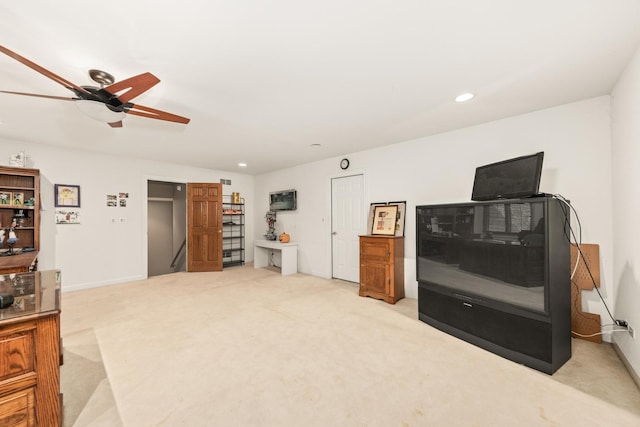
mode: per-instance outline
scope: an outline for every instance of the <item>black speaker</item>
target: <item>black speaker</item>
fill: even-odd
[[[14,296],[11,294],[0,294],[0,309],[6,308],[12,305],[14,301]]]

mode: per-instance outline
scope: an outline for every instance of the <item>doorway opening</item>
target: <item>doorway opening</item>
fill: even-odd
[[[183,271],[186,271],[187,260],[186,241],[187,220],[186,207],[186,183],[155,181],[149,180],[147,184],[147,225],[148,277]]]

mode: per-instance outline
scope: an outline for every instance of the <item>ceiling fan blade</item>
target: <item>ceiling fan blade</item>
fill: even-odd
[[[28,96],[45,98],[61,100],[69,101],[73,101],[77,99],[76,98],[72,98],[57,96],[45,95],[29,93],[22,92],[8,91],[0,90],[0,93],[4,93],[17,95],[21,95]]]
[[[125,113],[155,119],[179,123],[186,124],[190,123],[190,119],[185,117],[179,116],[174,114],[144,106],[137,104],[130,104],[130,106],[125,107]]]
[[[0,46],[0,52],[4,53],[7,55],[47,77],[62,85],[68,89],[77,92],[89,94],[89,92],[83,88],[74,84],[63,78],[48,70],[12,51],[1,45]]]
[[[123,127],[123,125],[122,121],[117,121],[119,122],[108,123],[109,126],[113,128],[119,128]]]
[[[119,100],[124,103],[128,102],[132,99],[148,90],[160,82],[159,78],[148,72],[141,74],[121,81],[104,88],[106,90],[113,95],[117,95]],[[128,90],[120,95],[116,94],[126,89]]]

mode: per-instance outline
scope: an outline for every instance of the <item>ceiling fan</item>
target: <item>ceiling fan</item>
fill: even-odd
[[[100,70],[89,70],[89,76],[101,87],[85,86],[79,86],[74,84],[20,55],[0,45],[0,52],[5,54],[49,78],[73,92],[75,96],[71,98],[20,92],[0,90],[3,93],[38,97],[70,101],[74,101],[80,110],[95,119],[107,123],[114,128],[122,127],[122,119],[128,114],[154,119],[185,124],[189,123],[190,119],[160,110],[132,103],[132,99],[148,90],[161,81],[149,72],[134,76],[116,83],[112,75]]]

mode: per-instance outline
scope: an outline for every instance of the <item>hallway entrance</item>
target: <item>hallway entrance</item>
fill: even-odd
[[[148,242],[147,246],[148,258],[148,277],[182,271],[186,271],[186,248],[185,244],[186,234],[186,184],[182,183],[155,181],[148,181],[147,218],[148,216],[147,226]]]

